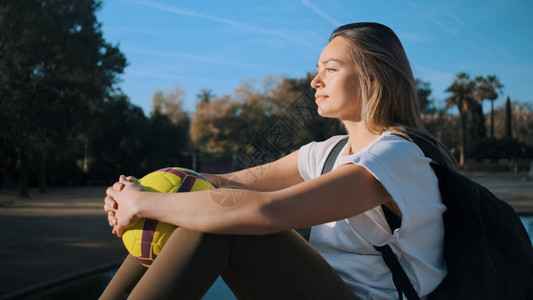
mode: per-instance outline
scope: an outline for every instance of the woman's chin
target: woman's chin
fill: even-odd
[[[319,116],[326,118],[334,118],[336,117],[332,116],[325,111],[319,107],[318,106],[317,112]]]

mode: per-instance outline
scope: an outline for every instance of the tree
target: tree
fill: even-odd
[[[486,77],[479,76],[475,78],[475,80],[477,85],[475,95],[476,100],[481,101],[488,99],[491,103],[491,118],[490,137],[494,139],[494,102],[498,97],[502,90],[504,86],[500,82],[496,75],[489,75]]]
[[[183,105],[185,97],[185,93],[181,87],[177,83],[172,91],[166,94],[160,91],[155,91],[153,98],[153,110],[151,113],[152,115],[156,114],[160,114],[165,115],[170,119],[173,124],[178,125],[183,122],[189,123],[188,117],[186,113],[183,109]]]
[[[426,113],[422,115],[422,121],[426,129],[451,150],[452,154],[455,154],[460,144],[460,135],[457,135],[457,132],[460,132],[460,126],[457,117],[453,115],[446,113],[445,110],[438,110],[433,113]]]
[[[513,122],[512,133],[514,138],[521,142],[531,145],[533,145],[533,106],[529,103],[523,103],[513,102],[512,104],[513,108],[512,112],[513,116]]]
[[[183,120],[176,125],[165,115],[155,113],[148,119],[147,135],[143,141],[145,150],[144,157],[147,162],[146,167],[150,170],[158,169],[169,166],[183,166],[184,153],[188,151],[190,147],[190,139],[189,132],[190,122],[188,118]]]
[[[240,104],[240,107],[238,112],[239,132],[238,144],[237,149],[243,149],[251,143],[263,132],[267,129],[274,119],[273,110],[274,108],[272,99],[269,95],[271,91],[266,90],[262,92],[255,90],[253,86],[250,82],[245,80],[241,82],[238,88],[233,91],[235,97]]]
[[[465,160],[465,155],[467,140],[467,130],[468,112],[474,102],[473,94],[475,86],[475,84],[466,73],[459,73],[453,81],[451,85],[446,90],[446,92],[451,94],[446,100],[446,106],[449,108],[453,106],[457,107],[459,113],[460,125],[460,143],[459,148],[460,154],[459,161],[459,165],[463,167]]]
[[[88,144],[88,175],[91,180],[102,180],[107,181],[115,179],[121,174],[138,174],[146,170],[147,158],[145,154],[147,147],[147,141],[150,136],[147,119],[141,108],[130,103],[126,95],[122,94],[116,94],[106,98],[104,102],[100,107],[97,116],[100,126],[96,127],[89,138]]]
[[[417,78],[416,80],[415,78],[418,99],[421,113],[432,113],[436,112],[436,111],[433,105],[433,100],[430,96],[432,92],[431,88],[430,83]]]
[[[296,78],[284,78],[275,88],[272,93],[272,101],[275,105],[272,113],[292,121],[290,123],[293,130],[295,130],[302,143],[309,142],[315,140],[323,140],[333,135],[340,134],[345,134],[344,126],[336,119],[326,118],[320,117],[317,112],[317,108],[314,97],[315,91],[310,84],[314,77],[314,74],[309,72],[304,77]]]
[[[486,138],[485,116],[484,116],[481,103],[477,101],[472,101],[468,110],[467,115],[467,142],[470,144],[474,144]]]
[[[16,151],[19,171],[20,195],[28,197],[29,164],[32,160],[45,170],[44,165],[50,160],[61,159],[58,155],[65,152],[63,148],[80,133],[91,127],[96,109],[111,90],[126,65],[126,60],[117,47],[106,43],[102,36],[101,27],[96,18],[95,13],[102,3],[94,0],[75,1],[61,0],[21,0],[7,2],[0,7],[0,89],[3,93],[0,99],[1,138]]]
[[[197,95],[197,99],[201,102],[211,102],[209,101],[215,97],[216,96],[212,93],[212,89],[206,88],[202,88]]]
[[[209,102],[198,102],[195,114],[191,122],[190,129],[190,133],[191,139],[195,146],[195,148],[205,152],[217,152],[236,151],[238,148],[239,133],[243,126],[239,121],[238,112],[240,108],[240,102],[231,99],[228,95],[214,99]]]
[[[510,97],[507,97],[505,105],[505,118],[504,125],[505,137],[511,139],[512,137],[512,114]]]

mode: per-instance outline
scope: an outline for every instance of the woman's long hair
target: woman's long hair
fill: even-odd
[[[361,119],[369,131],[378,134],[384,131],[392,129],[398,133],[405,132],[418,132],[428,135],[422,122],[414,77],[407,56],[399,39],[390,28],[382,24],[362,22],[344,25],[334,30],[331,36],[330,41],[337,37],[341,37],[348,41],[352,47],[351,56],[356,67],[361,93]],[[451,167],[456,167],[452,156],[440,142],[432,138],[438,145]]]

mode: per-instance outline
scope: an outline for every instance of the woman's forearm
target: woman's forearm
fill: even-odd
[[[269,193],[251,191],[247,190],[226,188],[220,188],[213,190],[183,193],[162,193],[140,192],[137,201],[137,216],[141,218],[149,218],[195,230],[205,232],[225,234],[264,234],[279,231],[280,227],[268,213]]]
[[[201,174],[216,187],[226,187],[237,188],[254,191],[263,191],[263,192],[280,190],[302,182],[303,180],[300,175],[298,165],[298,151],[296,151],[276,161],[266,164],[230,173],[222,174]]]

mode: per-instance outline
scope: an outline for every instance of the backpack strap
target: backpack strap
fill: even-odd
[[[374,246],[374,248],[381,253],[386,264],[391,271],[394,283],[398,293],[399,299],[403,299],[403,294],[405,294],[408,300],[418,300],[419,298],[412,284],[389,245],[379,246]],[[438,145],[434,144],[431,140],[422,134],[417,134],[410,132],[408,135],[417,146],[421,149],[425,156],[431,159],[433,164],[444,165],[444,159],[438,150]],[[399,228],[398,219],[400,218],[394,214],[386,207],[382,205],[385,217],[393,232],[395,228]],[[396,135],[405,138],[407,137],[404,136],[398,134]]]
[[[339,141],[334,147],[329,154],[324,165],[321,173],[322,175],[327,173],[331,171],[339,154],[342,149],[346,144],[348,140],[348,136]]]
[[[399,262],[389,245],[385,245],[383,246],[374,246],[375,249],[381,253],[386,264],[392,272],[393,280],[399,295],[399,299],[403,299],[401,295],[405,294],[408,300],[418,300],[419,298],[405,272],[399,263]],[[328,155],[321,174],[325,174],[331,171],[340,152],[347,142],[349,138],[344,138],[337,143]],[[381,205],[387,221],[392,231],[401,226],[401,218],[396,215],[385,206]]]
[[[396,256],[393,252],[390,246],[387,244],[383,246],[374,246],[375,249],[381,253],[384,261],[387,266],[391,271],[394,284],[398,293],[398,298],[401,300],[403,299],[403,294],[405,294],[408,300],[419,300],[419,297],[416,292],[413,286],[399,262]]]
[[[340,152],[348,140],[347,136],[346,138],[341,139],[334,147],[330,152],[323,167],[321,174],[325,174],[331,171]],[[311,233],[311,227],[306,227],[308,228],[303,228],[297,229],[297,232],[301,235],[308,241],[309,241]]]
[[[409,300],[415,299],[416,300],[419,298],[413,286],[389,245],[382,246],[374,246],[375,249],[381,253],[386,264],[392,272],[393,280],[399,295],[399,299],[402,299],[402,293],[404,293]],[[421,149],[425,156],[431,159],[432,166],[435,165],[446,166],[444,158],[438,149],[439,146],[433,142],[430,138],[421,133],[407,132],[409,138]],[[394,230],[391,224],[395,222],[394,218],[386,207],[382,206],[383,208],[385,217],[392,230]],[[395,135],[408,139],[408,138],[402,135],[396,134]]]

